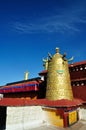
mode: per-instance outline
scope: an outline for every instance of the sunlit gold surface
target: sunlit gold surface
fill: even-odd
[[[47,83],[46,98],[51,100],[66,99],[72,100],[73,99],[73,95],[70,81],[70,78],[68,66],[68,61],[63,59],[61,54],[59,54],[56,50],[56,53],[49,62],[48,64],[48,68]]]
[[[26,71],[24,76],[24,80],[28,80],[28,77],[29,73],[30,72]]]
[[[70,125],[76,122],[77,120],[77,111],[73,111],[69,113],[69,125]]]
[[[58,111],[59,110],[55,110],[46,108],[44,110],[47,120],[49,123],[50,124],[54,126],[63,127],[64,126],[63,123],[63,119]]]

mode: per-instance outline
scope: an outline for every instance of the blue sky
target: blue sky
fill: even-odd
[[[30,78],[37,77],[39,72],[44,69],[43,68],[42,63],[43,65],[42,59],[47,57],[48,52],[49,52],[53,55],[55,52],[55,48],[59,46],[62,55],[65,51],[67,54],[67,59],[74,55],[74,62],[86,60],[86,0],[0,0],[0,61],[0,85],[3,85],[7,83],[12,82],[19,81],[24,79],[24,72],[28,70],[30,72],[29,77]]]

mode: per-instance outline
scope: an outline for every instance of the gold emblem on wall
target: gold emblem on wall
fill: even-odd
[[[69,125],[70,125],[76,122],[77,120],[77,111],[73,111],[69,113]]]

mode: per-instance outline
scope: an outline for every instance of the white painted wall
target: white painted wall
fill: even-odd
[[[27,130],[31,128],[33,128],[40,125],[43,125],[45,121],[45,114],[41,107],[42,106],[25,106],[23,107],[7,107],[7,113],[6,130]]]
[[[80,120],[86,120],[86,106],[82,106],[81,108],[80,106],[79,112],[79,116]]]
[[[38,126],[44,125],[45,123],[48,124],[48,122],[45,111],[43,110],[41,106],[26,106],[22,107],[7,107],[7,111],[6,126],[6,130],[30,130],[30,128],[34,128]],[[86,106],[83,106],[79,108],[79,116],[80,120],[86,120]]]

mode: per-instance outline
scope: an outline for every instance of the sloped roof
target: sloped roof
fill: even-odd
[[[11,98],[1,98],[0,101],[0,106],[37,106],[35,105],[40,106],[55,107],[68,107],[77,106],[81,105],[83,101],[78,99],[69,100],[65,99],[58,100],[54,101],[53,100],[41,99],[31,100],[27,98],[13,98],[15,99]]]
[[[0,89],[0,93],[4,93],[2,94],[7,93],[11,93],[20,92],[31,91],[35,90],[33,91],[38,91],[38,88],[39,82],[38,82],[35,80],[33,81],[24,82],[20,83],[13,84],[9,85],[11,84],[1,87]]]
[[[40,72],[39,75],[41,76],[47,74],[48,71],[46,70],[44,70]]]
[[[69,67],[74,67],[75,66],[82,65],[86,64],[86,60],[78,62],[76,62],[72,64],[69,64]],[[39,75],[41,76],[47,74],[47,70],[44,70],[40,72]]]
[[[74,67],[75,66],[82,65],[86,64],[86,60],[78,62],[76,62],[72,64],[69,64],[69,67]]]
[[[77,78],[71,79],[72,83],[74,81],[86,81],[86,77],[84,78],[80,77],[82,78]]]
[[[25,83],[32,81],[38,81],[42,78],[38,77],[34,77],[36,78],[33,78],[25,80],[18,81],[9,83],[5,84],[7,85],[12,85],[16,84]]]

